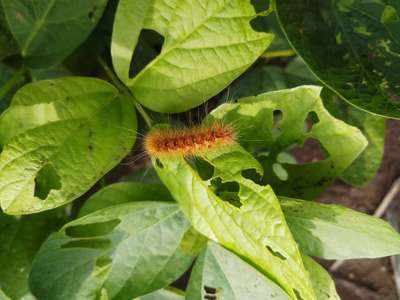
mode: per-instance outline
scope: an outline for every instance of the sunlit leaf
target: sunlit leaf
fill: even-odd
[[[340,259],[373,258],[400,254],[400,235],[386,222],[378,218],[354,211],[350,209],[336,205],[323,204],[307,201],[297,200],[286,198],[280,198],[282,207],[287,221],[292,232],[302,251],[309,255],[329,259]]]
[[[263,53],[273,39],[273,35],[254,31],[250,25],[250,21],[256,17],[255,11],[249,0],[220,0],[216,1],[190,0],[171,0],[137,1],[121,0],[119,5],[114,26],[112,46],[112,54],[114,66],[118,75],[131,89],[136,98],[145,106],[153,110],[161,112],[182,112],[200,104],[217,94],[242,73]],[[144,29],[153,29],[162,35],[165,41],[160,54],[135,77],[130,79],[129,72],[133,53],[140,33]]]
[[[253,267],[229,251],[214,243],[210,242],[197,259],[192,272],[186,294],[186,299],[189,300],[214,298],[221,300],[240,300],[244,299],[261,300],[271,299],[280,300],[290,300],[289,296],[277,285]]]
[[[172,203],[150,202],[137,202],[117,205],[100,210],[69,223],[59,232],[52,235],[44,244],[34,261],[32,271],[30,275],[30,289],[38,299],[64,300],[69,299],[83,300],[88,299],[94,300],[99,293],[107,294],[108,299],[130,299],[155,291],[168,285],[174,281],[184,272],[188,269],[199,250],[204,240],[196,233],[190,229],[190,225],[177,205]]]
[[[324,107],[320,95],[321,88],[314,86],[302,86],[297,88],[266,93],[253,97],[242,98],[230,103],[223,104],[211,112],[210,120],[222,120],[233,125],[237,129],[240,142],[247,148],[258,150],[259,154],[258,158],[264,168],[264,174],[263,181],[272,185],[276,193],[282,195],[293,196],[304,199],[309,199],[316,196],[352,163],[367,145],[367,141],[360,130],[332,117]],[[280,159],[282,152],[290,150],[297,146],[301,146],[309,139],[319,142],[324,157],[319,161],[300,164],[294,164]],[[278,166],[288,174],[286,178],[279,177],[273,169]]]
[[[0,198],[2,208],[9,214],[25,214],[50,209],[72,201],[84,193],[129,152],[135,140],[136,132],[136,118],[133,106],[129,99],[119,94],[118,90],[104,81],[95,79],[71,77],[61,79],[42,81],[27,85],[20,89],[14,97],[11,106],[0,116],[0,143],[4,146],[0,158]]]

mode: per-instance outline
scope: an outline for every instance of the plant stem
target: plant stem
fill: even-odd
[[[261,57],[269,59],[271,58],[284,57],[289,57],[294,56],[297,54],[292,50],[281,50],[279,51],[268,51],[264,53]]]
[[[25,71],[24,67],[21,67],[18,71],[14,73],[12,77],[0,88],[0,101],[2,101],[11,90],[19,83],[24,79]]]
[[[136,109],[142,117],[146,123],[149,128],[151,128],[153,122],[142,106],[141,106],[132,93],[117,77],[115,74],[103,59],[104,58],[98,57],[98,60],[100,64],[106,73],[112,83],[125,95],[130,99],[131,99]]]

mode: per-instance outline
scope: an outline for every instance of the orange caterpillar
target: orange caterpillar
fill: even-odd
[[[176,129],[166,128],[160,128],[152,130],[145,138],[144,145],[145,150],[151,157],[170,156],[176,155],[185,157],[198,155],[212,148],[220,146],[233,144],[236,140],[236,134],[232,126],[220,123],[213,123],[215,124],[197,127]]]

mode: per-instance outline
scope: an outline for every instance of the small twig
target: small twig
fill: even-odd
[[[375,217],[381,218],[385,213],[387,209],[397,194],[399,193],[400,189],[400,178],[399,178],[394,181],[394,182],[391,187],[388,193],[387,193],[382,201],[378,207],[375,211],[373,215]],[[329,268],[330,272],[335,272],[342,266],[345,261],[346,260],[337,260]]]
[[[146,123],[149,128],[151,128],[153,123],[152,120],[141,105],[139,103],[131,92],[118,78],[107,64],[102,57],[98,57],[98,60],[100,64],[113,84],[120,90],[120,92],[129,97],[132,101],[135,107]]]

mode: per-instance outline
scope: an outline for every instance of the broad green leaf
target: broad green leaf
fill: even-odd
[[[181,112],[194,107],[204,102],[221,91],[243,72],[262,54],[272,41],[274,35],[254,31],[250,25],[250,21],[256,17],[255,11],[249,0],[220,0],[216,1],[192,0],[168,0],[138,1],[121,0],[117,11],[112,44],[112,53],[114,66],[119,77],[128,85],[139,102],[150,109],[160,112]],[[143,29],[152,29],[163,35],[165,40],[160,54],[137,75],[133,78],[129,77],[130,62],[140,33]]]
[[[316,300],[340,300],[340,298],[336,291],[335,284],[329,274],[325,269],[312,259],[310,257],[303,255],[303,260],[305,268],[308,270],[314,289],[316,293]]]
[[[10,108],[4,112],[0,118],[0,144],[4,146],[0,158],[0,196],[2,209],[8,214],[26,214],[54,208],[69,202],[82,195],[129,152],[135,140],[136,118],[133,106],[129,99],[119,94],[118,90],[104,81],[95,79],[71,77],[61,79],[42,81],[27,85],[20,89],[14,97]]]
[[[20,299],[28,292],[28,277],[33,259],[40,246],[50,233],[57,230],[62,226],[65,219],[61,211],[52,211],[30,216],[16,217],[7,215],[0,213],[0,287],[8,296],[15,300]]]
[[[79,216],[83,216],[98,210],[111,206],[124,203],[139,201],[170,201],[172,199],[167,189],[162,184],[151,184],[136,182],[121,182],[119,183],[111,184],[102,189],[89,198],[80,209]]]
[[[4,11],[8,25],[19,46],[20,52],[30,66],[37,68],[47,67],[59,63],[70,54],[85,40],[96,25],[103,13],[108,0],[81,0],[78,2],[67,0],[34,0],[30,1],[20,0],[2,0]]]
[[[276,193],[280,195],[291,196],[308,199],[313,198],[328,185],[354,161],[367,145],[367,141],[360,130],[332,117],[324,107],[320,97],[321,88],[314,86],[302,86],[297,88],[266,93],[253,97],[244,98],[220,106],[210,113],[210,120],[223,120],[234,125],[237,130],[241,143],[248,148],[264,150],[258,157],[264,168],[264,176],[263,181],[272,185]],[[302,146],[307,139],[318,140],[327,157],[320,161],[301,164],[293,164],[289,162],[279,160],[280,154],[296,146]],[[286,171],[288,178],[281,180],[274,171],[277,166]],[[307,119],[312,123],[312,127],[306,123]]]
[[[10,31],[9,30],[8,26],[5,19],[3,8],[0,1],[0,60],[12,55],[18,53],[18,47]]]
[[[276,1],[276,9],[282,27],[291,43],[310,68],[324,84],[350,103],[364,110],[387,117],[400,118],[400,80],[398,74],[398,70],[400,66],[400,3],[396,0],[385,0],[367,1],[363,0],[337,1],[313,0],[309,1],[297,0],[290,0],[286,1]]]
[[[359,109],[340,100],[337,95],[327,89],[324,89],[321,96],[327,110],[335,117],[342,120],[350,125],[358,127],[366,137],[368,141],[368,146],[361,154],[346,170],[340,177],[348,183],[355,185],[362,185],[373,179],[381,163],[383,153],[384,139],[384,125],[385,119],[381,117],[365,113]],[[256,65],[249,70],[230,86],[223,98],[236,99],[243,97],[257,95],[264,92],[294,87],[303,84],[314,84],[318,81],[300,58],[295,58],[284,68],[280,68],[275,66],[261,65]]]
[[[44,244],[35,259],[30,277],[30,287],[33,294],[39,299],[63,300],[67,299],[76,300],[95,299],[100,292],[106,294],[109,299],[131,299],[157,290],[170,284],[189,268],[203,241],[201,237],[190,229],[190,225],[177,205],[173,203],[151,202],[136,202],[117,205],[100,210],[69,223],[59,232],[52,235]]]
[[[275,299],[276,300],[290,300],[289,296],[277,285],[253,267],[234,254],[215,243],[210,242],[197,259],[192,271],[188,287],[186,293],[186,299],[191,300],[214,299],[225,300],[240,300],[244,299],[261,300]]]
[[[381,164],[384,150],[385,126],[385,118],[378,116],[366,113],[354,107],[348,105],[342,101],[334,94],[326,90],[323,94],[324,102],[331,113],[336,117],[346,121],[346,123],[360,128],[368,140],[369,143],[367,148],[362,153],[346,170],[340,177],[346,182],[353,185],[362,185],[371,181],[375,176]]]
[[[184,295],[178,291],[171,289],[164,289],[145,295],[135,299],[136,300],[184,300]]]
[[[289,230],[277,199],[272,190],[269,186],[260,186],[240,175],[244,169],[242,164],[238,168],[230,162],[231,168],[224,174],[222,166],[226,165],[222,159],[227,152],[219,149],[212,153],[208,153],[208,162],[215,166],[217,174],[224,180],[236,182],[239,186],[237,194],[241,203],[240,207],[233,205],[217,196],[211,189],[210,182],[202,180],[183,158],[178,157],[153,159],[153,165],[160,177],[182,209],[188,219],[196,230],[213,241],[217,242],[249,261],[272,280],[277,283],[295,300],[298,293],[304,299],[315,299],[311,284],[303,267],[301,257]],[[241,152],[236,152],[236,163],[240,163]],[[250,163],[250,168],[255,167]]]
[[[302,252],[309,255],[329,259],[340,259],[373,258],[400,254],[400,235],[387,223],[381,219],[358,212],[352,210],[344,207],[286,198],[280,198],[282,208],[291,231],[299,245]]]

